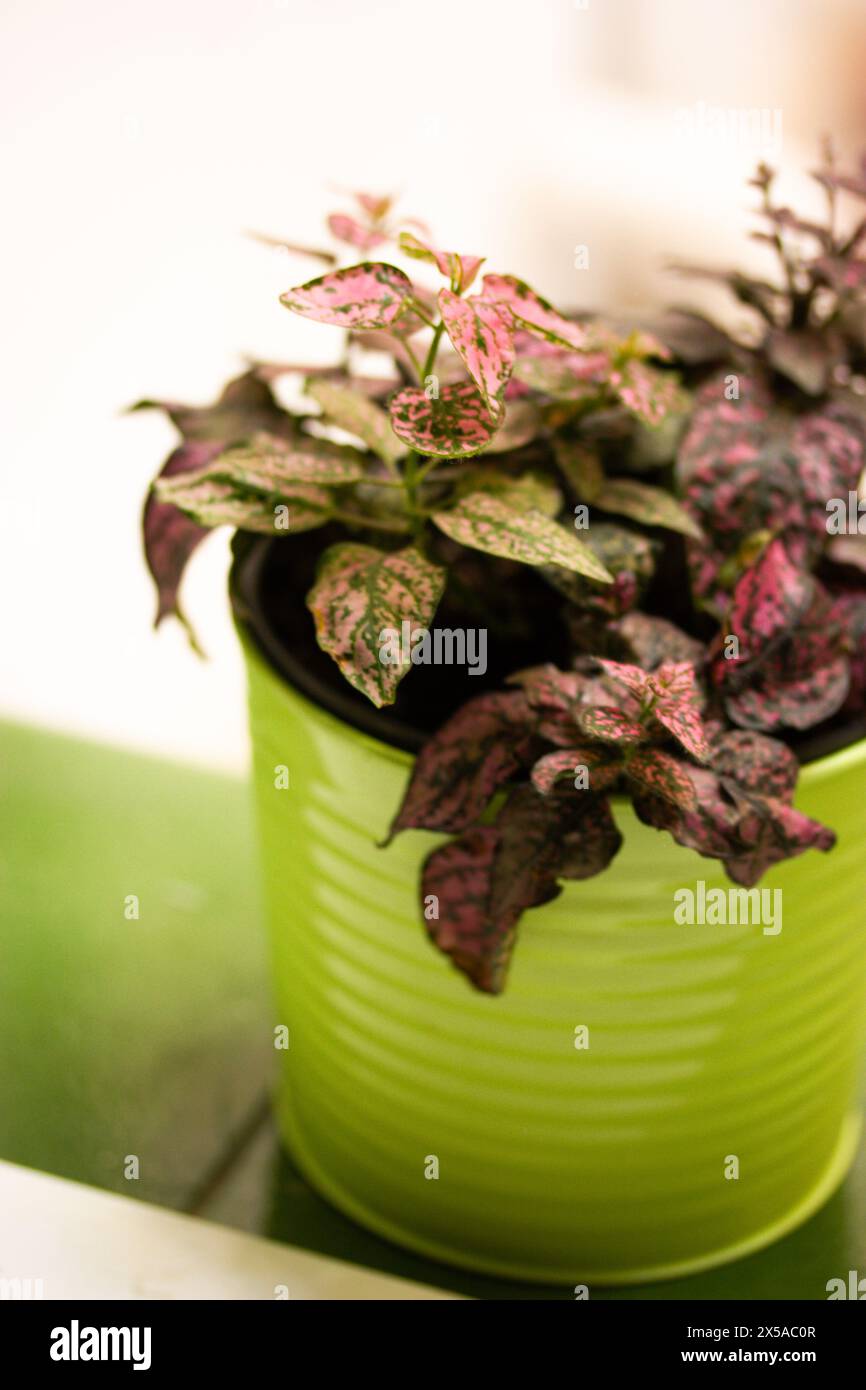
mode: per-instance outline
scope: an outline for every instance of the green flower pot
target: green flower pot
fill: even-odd
[[[802,774],[797,805],[838,830],[839,844],[829,855],[813,851],[770,872],[760,886],[783,889],[783,926],[776,936],[757,926],[676,925],[673,893],[686,886],[731,887],[720,868],[640,823],[624,801],[614,808],[625,845],[606,874],[568,886],[557,900],[524,916],[505,994],[496,998],[477,994],[428,940],[419,916],[419,863],[439,837],[413,831],[378,849],[406,782],[412,757],[345,724],[292,689],[245,638],[255,776],[279,1020],[291,1030],[277,1102],[281,1135],[310,1183],[344,1213],[387,1239],[448,1263],[501,1276],[558,1283],[629,1283],[684,1274],[734,1259],[772,1242],[816,1211],[844,1176],[856,1146],[860,1121],[858,1076],[864,1041],[866,742],[812,764]]]

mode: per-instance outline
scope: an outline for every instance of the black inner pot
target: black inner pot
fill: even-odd
[[[431,733],[466,701],[486,691],[503,688],[507,676],[520,669],[546,662],[568,667],[570,642],[560,616],[558,596],[529,568],[502,561],[501,616],[518,607],[525,620],[522,634],[497,641],[495,626],[497,615],[471,609],[471,595],[463,602],[447,592],[436,615],[437,628],[490,627],[486,674],[472,677],[462,666],[430,665],[408,675],[399,686],[395,704],[379,710],[342,678],[335,663],[316,644],[313,619],[303,600],[314,582],[317,560],[327,544],[345,538],[337,528],[328,527],[287,540],[245,534],[236,536],[230,590],[233,610],[273,669],[300,693],[347,724],[393,746],[416,754]],[[866,718],[835,717],[816,730],[787,738],[803,764],[819,759],[866,737]]]
[[[472,609],[472,592],[460,599],[449,588],[439,605],[435,621],[438,628],[488,628],[487,671],[471,676],[465,666],[433,664],[408,674],[398,688],[396,701],[386,709],[378,709],[344,680],[333,660],[317,647],[313,619],[303,600],[314,582],[317,561],[326,545],[346,537],[336,528],[319,528],[313,533],[299,535],[288,542],[267,537],[236,538],[231,587],[233,609],[273,668],[302,694],[348,724],[394,746],[416,754],[431,733],[468,700],[490,689],[501,690],[512,672],[547,661],[568,664],[568,636],[560,615],[561,601],[556,593],[528,567],[494,560],[502,575],[497,598],[498,613]],[[496,630],[511,618],[507,639]],[[522,631],[513,632],[515,617]]]

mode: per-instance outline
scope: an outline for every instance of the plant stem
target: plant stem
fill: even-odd
[[[441,461],[438,457],[434,457],[428,459],[425,465],[417,471],[417,474],[415,479],[416,485],[420,485],[430,473]]]
[[[422,306],[416,300],[412,299],[408,304],[411,309],[428,327],[433,327],[433,321]]]
[[[406,527],[399,522],[372,516],[367,516],[350,512],[336,510],[330,513],[331,519],[355,526],[383,531],[394,534],[406,534]]]
[[[419,360],[407,339],[403,339],[402,344],[411,362],[420,383],[421,380],[421,365]]]
[[[830,249],[832,255],[836,249],[836,224],[837,202],[835,186],[830,182],[824,184],[828,211],[828,228],[830,240]],[[824,143],[824,162],[831,176],[835,171],[835,154],[832,142],[828,136]]]
[[[444,321],[440,320],[439,324],[435,328],[433,336],[423,369],[423,380],[430,376],[434,368],[439,345],[445,327]]]
[[[439,460],[428,460],[424,467],[418,469],[419,455],[414,450],[407,453],[402,474],[402,483],[405,491],[406,509],[416,543],[422,544],[425,518],[429,513],[420,507],[418,494],[420,485],[426,475]],[[433,371],[439,346],[445,326],[442,320],[434,326],[431,320],[421,313],[421,317],[433,327],[433,336],[422,369],[413,354],[412,359],[416,369],[421,387]],[[418,307],[413,302],[413,308],[419,313]]]
[[[792,320],[797,317],[800,307],[797,302],[800,297],[797,288],[794,267],[789,256],[783,237],[777,225],[770,217],[770,223],[773,228],[772,235],[773,244],[781,263],[787,284],[792,309],[791,316]],[[763,189],[763,206],[766,213],[772,213],[773,207],[769,181]]]
[[[406,499],[406,507],[415,542],[421,541],[424,521],[418,507],[417,493],[419,480],[418,467],[418,456],[415,451],[411,451],[406,458],[403,476]]]

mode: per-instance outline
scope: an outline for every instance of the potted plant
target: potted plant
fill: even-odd
[[[857,1141],[866,925],[862,895],[866,567],[858,491],[866,457],[866,222],[839,229],[839,194],[866,201],[866,176],[840,175],[829,156],[818,175],[828,195],[827,221],[811,224],[774,202],[770,170],[757,171],[764,231],[781,262],[780,280],[718,273],[755,321],[746,339],[683,310],[635,327],[561,314],[518,278],[482,273],[480,258],[435,249],[423,228],[402,231],[389,200],[360,195],[355,215],[334,214],[330,230],[366,259],[342,268],[324,251],[325,273],[281,297],[290,311],[342,330],[340,359],[326,370],[256,362],[205,409],[163,403],[182,435],[145,503],[144,546],[160,594],[157,621],[176,613],[183,565],[211,526],[237,527],[231,593],[248,666],[256,787],[280,1020],[289,1030],[278,1108],[282,1134],[309,1180],[345,1212],[387,1237],[446,1261],[511,1277],[621,1283],[697,1270],[758,1248],[807,1217],[843,1177]],[[438,287],[416,284],[394,259],[438,274]],[[290,410],[273,393],[281,377],[302,386]]]

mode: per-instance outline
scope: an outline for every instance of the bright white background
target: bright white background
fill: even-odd
[[[3,399],[0,504],[0,713],[217,766],[242,767],[246,757],[242,673],[225,601],[226,537],[211,537],[190,568],[185,601],[211,657],[201,664],[172,623],[152,634],[153,595],[140,553],[137,516],[146,483],[173,442],[172,428],[154,414],[123,418],[121,408],[144,394],[204,403],[249,353],[280,358],[326,354],[329,330],[294,320],[278,304],[279,293],[317,271],[243,239],[244,227],[320,243],[322,216],[342,205],[334,187],[403,190],[403,208],[431,222],[441,244],[488,255],[491,269],[519,273],[560,304],[642,306],[684,292],[659,270],[668,256],[720,260],[759,254],[743,240],[748,200],[741,181],[760,153],[745,142],[687,138],[677,113],[708,106],[782,109],[782,169],[809,168],[819,132],[835,129],[844,148],[866,143],[866,14],[860,0],[657,0],[473,0],[107,0],[4,0],[0,22],[0,148]],[[589,246],[590,270],[574,270],[574,248]]]

